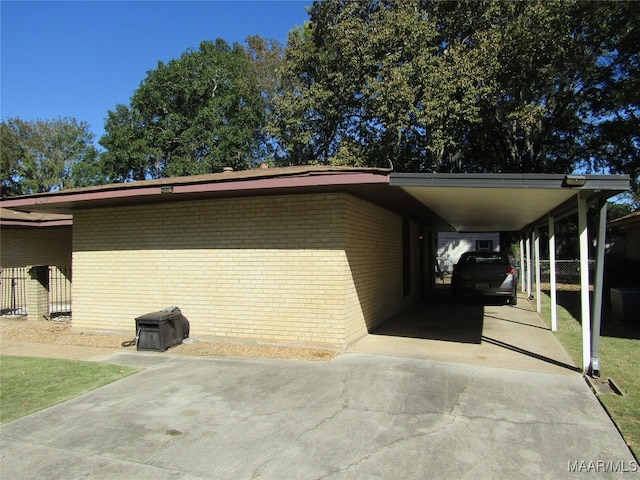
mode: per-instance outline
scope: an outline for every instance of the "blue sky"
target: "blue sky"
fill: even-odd
[[[309,19],[305,7],[313,2],[296,0],[280,1],[270,0],[252,1],[14,1],[0,0],[0,60],[1,64],[0,111],[3,120],[12,117],[30,120],[72,117],[89,123],[97,141],[104,132],[104,118],[118,104],[129,104],[129,99],[149,70],[154,69],[159,61],[166,62],[190,48],[196,49],[203,40],[225,39],[228,43],[243,42],[247,36],[256,34],[286,43],[288,31]]]

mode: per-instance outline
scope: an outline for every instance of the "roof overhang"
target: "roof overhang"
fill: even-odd
[[[640,211],[637,211],[622,217],[613,220],[608,223],[608,227],[613,228],[622,228],[622,229],[631,227],[638,228],[640,227]]]
[[[76,210],[119,206],[207,199],[261,196],[334,193],[338,192],[347,193],[430,225],[446,227],[446,223],[417,200],[402,190],[389,188],[388,179],[389,169],[377,169],[310,165],[278,168],[258,169],[114,184],[60,191],[3,199],[2,206],[18,211],[48,214],[73,214]]]
[[[41,214],[70,214],[79,209],[95,208],[201,199],[344,192],[425,223],[437,231],[519,231],[546,221],[548,213],[560,217],[571,213],[577,209],[576,197],[580,195],[591,203],[604,200],[629,189],[629,177],[625,175],[595,175],[573,176],[549,174],[450,174],[394,173],[386,169],[335,167],[311,165],[305,166],[251,170],[106,185],[4,199],[2,206],[10,209]]]
[[[20,211],[53,214],[72,214],[77,209],[95,208],[147,203],[171,202],[204,198],[275,195],[286,193],[309,193],[381,185],[386,186],[388,170],[337,168],[312,166],[269,169],[259,169],[211,174],[160,179],[113,184],[43,193],[3,199],[2,206]]]
[[[551,174],[458,174],[390,173],[389,185],[400,188],[424,204],[447,222],[451,230],[460,232],[519,231],[547,222],[549,213],[559,218],[570,214],[577,210],[577,194],[591,203],[604,200],[629,189],[630,184],[628,175],[573,175]]]
[[[72,215],[48,214],[44,213],[24,212],[16,211],[4,208],[0,208],[0,226],[5,227],[70,227],[72,224]]]

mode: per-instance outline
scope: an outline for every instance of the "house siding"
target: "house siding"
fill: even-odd
[[[493,251],[499,251],[500,247],[500,237],[499,233],[466,233],[440,232],[438,236],[437,255],[439,268],[443,272],[451,272],[453,267],[458,261],[461,255],[466,252],[476,250],[476,241],[491,241]]]
[[[403,279],[403,217],[384,209],[354,197],[348,197],[345,210],[345,248],[349,269],[348,281],[345,292],[345,306],[346,344],[352,343],[371,331],[377,326],[421,297],[421,280],[420,249],[424,247],[420,240],[420,225],[414,222],[409,222],[410,273],[410,293],[404,296]]]
[[[198,336],[306,345],[322,345],[340,348],[361,337],[370,329],[417,297],[419,288],[415,287],[411,298],[402,296],[402,217],[346,194],[330,194],[300,195],[208,200],[77,211],[74,217],[74,328],[87,331],[135,331],[135,317],[173,305],[178,306],[190,322],[192,336]],[[417,267],[411,277],[415,283],[420,273]]]
[[[3,227],[1,232],[0,267],[7,268],[25,267],[32,265],[45,265],[61,267],[67,267],[71,265],[72,249],[72,227]]]
[[[215,200],[78,211],[74,217],[74,327],[81,329],[131,331],[135,328],[134,317],[172,305],[179,306],[190,322],[193,335],[305,343],[341,344],[344,339],[344,290],[346,262],[342,246],[340,195],[307,195]]]
[[[345,249],[350,274],[345,290],[345,316],[347,343],[356,340],[364,335],[392,313],[402,301],[402,218],[388,211],[350,196],[345,209]]]

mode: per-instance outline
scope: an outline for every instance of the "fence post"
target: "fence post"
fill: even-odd
[[[26,294],[28,320],[36,321],[40,321],[48,318],[49,312],[48,292],[49,292],[49,266],[38,265],[27,267],[28,272]]]

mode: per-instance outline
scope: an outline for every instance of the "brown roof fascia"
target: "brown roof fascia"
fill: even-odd
[[[612,228],[622,228],[630,226],[640,225],[640,211],[637,211],[619,218],[612,220],[608,222],[608,226]]]
[[[190,195],[199,194],[235,195],[252,192],[275,190],[304,189],[308,187],[335,187],[352,185],[388,183],[389,169],[321,166],[312,165],[266,169],[262,168],[242,171],[160,179],[105,185],[23,196],[3,199],[3,206],[13,209],[34,212],[59,212],[70,213],[76,208],[88,204],[105,206],[111,203],[125,203],[129,201],[180,200],[180,194]]]
[[[72,226],[72,215],[51,214],[20,212],[4,208],[0,208],[0,226],[5,227],[47,227]]]

